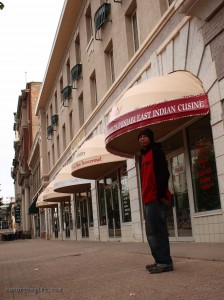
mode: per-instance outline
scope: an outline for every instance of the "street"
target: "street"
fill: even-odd
[[[153,262],[147,244],[141,243],[91,242],[60,241],[34,240],[19,240],[0,242],[0,268],[1,272],[0,283],[0,299],[72,299],[76,300],[113,299],[157,299],[189,299],[193,300],[206,299],[224,299],[224,244],[192,243],[171,243],[171,252],[174,263],[175,271],[159,274],[150,274],[144,269],[147,263]]]

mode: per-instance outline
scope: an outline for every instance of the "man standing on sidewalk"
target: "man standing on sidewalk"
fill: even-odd
[[[138,140],[141,150],[141,175],[142,199],[144,204],[145,220],[146,234],[149,246],[153,257],[155,261],[154,263],[146,266],[146,269],[152,274],[173,271],[173,263],[170,254],[170,249],[166,219],[166,206],[170,203],[171,197],[168,188],[169,173],[168,166],[165,155],[159,144],[154,142],[154,133],[148,128],[139,133]]]

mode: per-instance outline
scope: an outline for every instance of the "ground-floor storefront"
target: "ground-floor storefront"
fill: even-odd
[[[172,206],[167,208],[167,224],[171,241],[189,241],[222,242],[224,237],[222,225],[223,214],[221,208],[220,195],[210,121],[210,115],[196,118],[178,129],[161,143],[167,158],[170,172],[169,188],[172,194]],[[92,186],[81,192],[73,194],[70,201],[58,203],[58,208],[48,208],[52,213],[44,214],[50,218],[51,225],[49,228],[53,231],[48,235],[55,239],[89,240],[110,241],[146,241],[144,226],[144,208],[141,202],[138,163],[138,158],[135,160],[129,159],[120,166],[107,174],[101,179],[93,182]]]

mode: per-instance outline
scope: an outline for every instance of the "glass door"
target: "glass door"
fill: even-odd
[[[58,211],[58,207],[54,208],[52,210],[52,215],[53,227],[53,231],[55,235],[55,238],[58,238],[58,234],[60,229],[59,226],[59,218]]]
[[[87,198],[84,198],[84,200],[83,198],[81,202],[80,200],[80,213],[81,223],[81,227],[82,237],[89,237],[89,233],[88,220],[88,215],[87,202]]]
[[[190,212],[187,183],[186,177],[186,173],[184,153],[180,152],[180,153],[176,154],[168,159],[169,164],[170,168],[170,175],[171,173],[169,184],[169,188],[173,196],[173,209],[169,211],[168,222],[168,228],[170,235],[177,238],[182,237],[187,237],[192,236],[192,230]]]
[[[69,202],[65,202],[64,205],[64,222],[65,234],[66,238],[70,238],[70,231],[72,228],[72,224],[71,211],[70,200]]]
[[[86,190],[88,191],[82,193],[76,194],[75,198],[76,214],[76,227],[81,230],[81,234],[82,238],[88,238],[89,236],[89,229],[94,226],[93,222],[93,218],[92,201],[91,194],[90,190]]]
[[[188,192],[186,172],[186,164],[183,137],[184,131],[179,132],[162,143],[162,147],[166,155],[169,167],[170,175],[169,184],[169,188],[173,196],[172,204],[171,208],[167,209],[167,222],[169,234],[170,238],[174,240],[187,240],[192,239],[192,232],[190,212],[190,206]]]
[[[113,184],[113,185],[106,187],[105,191],[106,199],[107,218],[108,232],[109,238],[112,238],[121,237],[121,231],[120,214],[119,203],[118,192],[118,188],[117,184]]]

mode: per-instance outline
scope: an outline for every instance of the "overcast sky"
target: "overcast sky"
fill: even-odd
[[[14,189],[13,180],[11,177],[11,169],[14,153],[13,143],[15,139],[15,134],[13,130],[14,117],[13,113],[17,111],[18,98],[23,88],[25,90],[26,82],[43,80],[53,42],[63,6],[64,0],[7,0],[1,0],[5,6],[3,10],[0,10],[0,106],[0,181],[0,197],[14,197]]]

